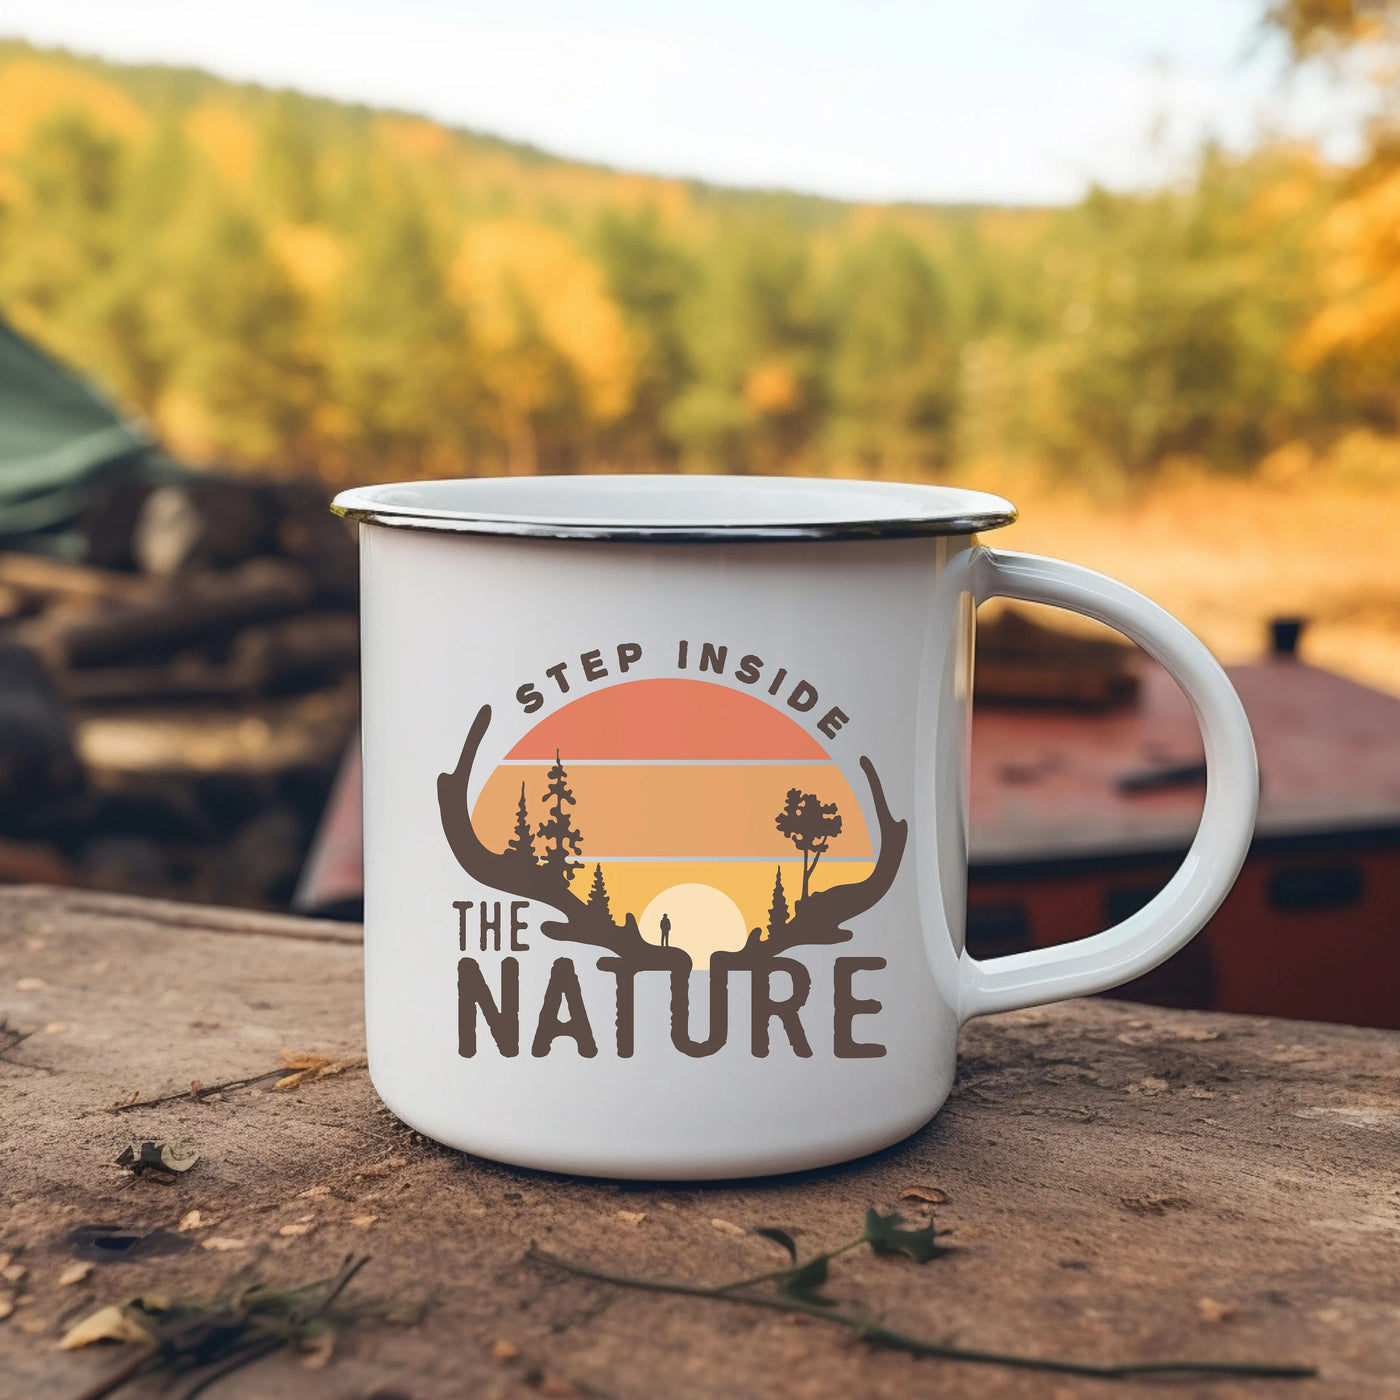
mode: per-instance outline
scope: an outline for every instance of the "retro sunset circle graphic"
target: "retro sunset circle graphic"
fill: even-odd
[[[708,969],[715,953],[738,955],[785,937],[795,912],[823,891],[865,880],[874,870],[875,856],[858,799],[840,769],[818,742],[790,717],[754,696],[703,680],[669,678],[627,682],[583,695],[534,726],[491,773],[471,807],[470,825],[484,846],[547,872],[596,916],[634,925],[641,939],[658,951],[682,951],[696,970]]]
[[[638,998],[667,997],[671,1047],[688,1058],[715,1055],[729,1042],[729,984],[735,976],[749,983],[749,1052],[761,1060],[772,1052],[777,1023],[791,1053],[805,1059],[814,1053],[800,1014],[813,988],[813,973],[795,953],[805,946],[843,944],[855,936],[848,923],[881,901],[896,878],[908,837],[908,822],[893,816],[871,759],[858,758],[876,820],[870,829],[843,772],[816,740],[780,709],[726,685],[687,679],[635,680],[586,693],[527,731],[484,779],[473,773],[493,719],[489,704],[476,711],[454,769],[436,779],[443,833],[454,858],[472,880],[511,899],[509,953],[502,952],[502,902],[481,902],[481,954],[495,928],[495,963],[467,954],[465,901],[461,901],[457,971],[458,1053],[467,1059],[479,1053],[483,1023],[498,1054],[507,1058],[525,1053],[520,954],[533,958],[539,942],[517,943],[522,928],[556,944],[528,1043],[530,1056],[545,1056],[562,1040],[587,1060],[600,1053],[575,960],[590,957],[614,979],[612,1038],[619,1060],[635,1054]],[[836,1058],[875,1058],[887,1053],[882,1042],[855,1039],[854,1020],[879,1014],[881,1002],[856,993],[855,976],[886,968],[886,958],[871,952],[834,958],[831,967],[831,1049]],[[703,1039],[692,1023],[692,974],[707,982]],[[545,908],[525,918],[520,914],[536,901]]]

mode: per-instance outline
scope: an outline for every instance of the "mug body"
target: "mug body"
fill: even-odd
[[[370,1076],[385,1103],[408,1124],[447,1145],[521,1166],[616,1177],[695,1179],[781,1172],[846,1160],[899,1141],[934,1115],[954,1079],[966,864],[966,764],[974,607],[965,576],[973,535],[957,528],[924,535],[741,537],[698,529],[667,537],[489,534],[362,515],[366,1010]],[[595,518],[608,520],[608,487],[580,479],[559,490],[599,493]],[[805,483],[813,491],[848,489],[853,483]]]

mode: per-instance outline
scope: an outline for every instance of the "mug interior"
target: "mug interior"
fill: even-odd
[[[867,538],[880,535],[953,534],[995,528],[1015,520],[1016,511],[1008,501],[990,494],[946,486],[794,477],[666,475],[594,475],[462,478],[394,483],[351,489],[337,496],[332,509],[344,516],[377,524],[479,533],[566,536],[619,539],[660,537],[743,539],[806,538]]]

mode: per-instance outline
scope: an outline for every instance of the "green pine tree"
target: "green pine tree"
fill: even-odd
[[[556,749],[556,762],[548,771],[549,784],[543,798],[547,805],[548,816],[538,829],[538,836],[546,842],[540,861],[547,869],[567,882],[571,882],[582,863],[569,859],[581,852],[581,833],[573,826],[570,814],[565,811],[565,805],[573,806],[576,800],[567,785],[567,775]]]

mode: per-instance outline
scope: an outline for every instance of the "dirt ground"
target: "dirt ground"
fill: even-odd
[[[63,1329],[98,1306],[152,1292],[201,1299],[261,1282],[298,1283],[333,1273],[349,1252],[372,1256],[348,1296],[427,1302],[418,1323],[365,1321],[343,1334],[323,1369],[281,1352],[208,1391],[219,1398],[381,1400],[554,1396],[774,1400],[802,1397],[1103,1397],[1153,1394],[1375,1400],[1400,1394],[1400,1034],[1156,1009],[1098,999],[989,1019],[966,1028],[957,1088],[937,1119],[898,1147],[843,1169],[701,1187],[588,1181],[512,1169],[441,1148],[405,1128],[379,1104],[363,1070],[352,1068],[278,1092],[268,1080],[218,1097],[113,1113],[111,1104],[278,1070],[284,1050],[313,1051],[342,1063],[362,1053],[358,931],[347,926],[24,887],[0,892],[0,1015],[26,1038],[1,1055],[0,1252],[9,1253],[11,1314],[0,1322],[0,1395],[18,1400],[73,1400],[130,1353],[120,1346],[57,1351]],[[530,1258],[532,1244],[624,1274],[715,1283],[783,1265],[784,1255],[755,1228],[786,1227],[804,1253],[852,1238],[870,1206],[940,1223],[956,1251],[927,1265],[855,1251],[835,1263],[826,1292],[899,1329],[976,1347],[1102,1362],[1186,1358],[1312,1363],[1320,1379],[1103,1381],[915,1358],[870,1345],[835,1327],[730,1303],[638,1292],[570,1275]],[[113,1163],[130,1139],[169,1139],[201,1153],[193,1169],[169,1183],[135,1177]],[[151,1378],[121,1394],[181,1396]],[[945,1205],[903,1198],[937,1188]]]

